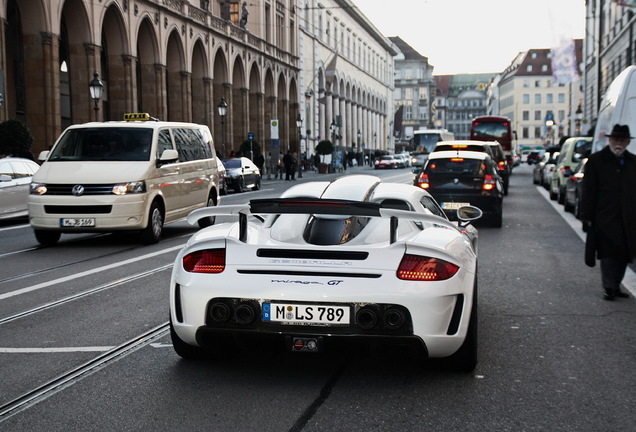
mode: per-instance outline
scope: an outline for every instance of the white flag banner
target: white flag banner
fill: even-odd
[[[551,49],[552,69],[553,81],[559,84],[565,84],[578,81],[579,77],[578,69],[577,65],[574,39],[570,38],[562,38],[558,46]]]

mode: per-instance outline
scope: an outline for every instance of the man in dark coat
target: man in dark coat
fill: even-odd
[[[590,156],[585,167],[582,198],[582,219],[585,228],[595,230],[597,256],[601,264],[602,285],[605,291],[604,296],[605,300],[613,300],[617,297],[624,298],[629,297],[620,288],[627,266],[636,255],[636,155],[626,151],[631,139],[629,126],[616,124],[608,136],[608,146]]]
[[[285,170],[285,180],[289,181],[292,179],[293,169],[293,165],[294,159],[292,155],[290,150],[289,149],[283,158],[283,162]]]

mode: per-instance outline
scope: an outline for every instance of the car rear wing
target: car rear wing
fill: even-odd
[[[383,207],[380,203],[354,201],[333,199],[299,198],[277,198],[273,199],[261,199],[251,200],[248,204],[212,207],[206,207],[195,210],[188,215],[187,220],[192,226],[200,219],[212,216],[238,216],[239,222],[240,241],[245,241],[247,233],[247,217],[251,215],[278,214],[303,214],[341,216],[377,217],[390,218],[391,222],[391,243],[396,242],[398,219],[404,219],[419,222],[426,222],[456,230],[457,226],[446,219],[436,215]]]

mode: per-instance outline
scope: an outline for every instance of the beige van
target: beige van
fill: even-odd
[[[95,122],[70,126],[60,136],[50,151],[43,151],[39,157],[42,165],[32,180],[28,202],[29,219],[39,243],[47,245],[55,244],[63,233],[109,232],[127,230],[139,232],[143,243],[156,243],[160,239],[164,224],[184,218],[194,209],[219,204],[217,161],[209,130],[206,126],[189,123],[163,122],[153,119],[147,114],[127,114],[124,121]],[[203,227],[212,224],[213,220],[207,219],[198,224]]]

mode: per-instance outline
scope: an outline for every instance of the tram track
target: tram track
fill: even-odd
[[[151,343],[155,340],[165,336],[169,330],[169,323],[165,322],[154,328],[137,336],[81,365],[76,367],[49,381],[0,406],[0,424],[12,416],[34,405],[56,393],[56,392],[74,384],[95,371]]]
[[[56,300],[35,307],[6,317],[0,318],[0,325],[13,321],[17,319],[26,317],[47,309],[65,304],[84,297],[116,287],[146,277],[153,275],[166,270],[172,268],[173,264],[171,263],[156,268],[119,279],[115,281],[100,285],[84,291]]]

